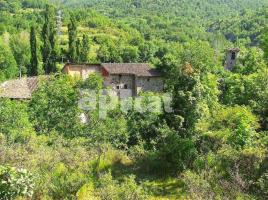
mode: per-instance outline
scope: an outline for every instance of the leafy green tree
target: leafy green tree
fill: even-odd
[[[7,44],[4,44],[1,40],[0,43],[0,81],[4,81],[3,80],[17,77],[19,73],[19,69],[18,69],[16,64],[16,60],[15,60],[10,48]]]
[[[38,74],[38,62],[37,45],[37,41],[36,36],[35,27],[31,27],[30,39],[31,51],[31,61],[30,66],[28,71],[28,75],[33,76],[37,76]]]
[[[56,28],[55,11],[53,7],[49,5],[46,5],[45,16],[45,21],[42,30],[42,37],[43,43],[42,52],[43,60],[44,70],[46,74],[49,74],[53,72],[56,72],[56,61],[57,57],[56,44]]]
[[[230,145],[234,148],[240,149],[253,144],[254,139],[256,139],[257,133],[256,131],[259,127],[258,120],[256,116],[246,107],[235,106],[233,107],[222,107],[215,110],[208,120],[208,118],[201,120],[198,125],[198,129],[205,135],[215,141],[210,145],[215,145],[215,147],[219,148],[226,144]]]
[[[70,77],[62,75],[64,76],[52,77],[48,80],[46,80],[34,94],[29,106],[30,106],[31,119],[38,133],[48,134],[52,131],[56,131],[60,134],[64,135],[67,137],[73,137],[80,134],[80,112],[78,106],[78,92],[75,88],[76,82]]]
[[[139,57],[139,51],[137,47],[129,46],[125,46],[127,47],[124,47],[122,51],[123,51],[122,56],[123,62],[130,63],[134,63],[138,61]]]
[[[163,56],[161,65],[165,74],[166,74],[168,90],[173,93],[173,103],[174,113],[168,116],[172,118],[168,120],[174,128],[182,133],[193,134],[197,121],[201,118],[205,109],[204,106],[211,108],[213,104],[217,102],[219,93],[217,86],[217,79],[210,74],[220,71],[217,66],[217,62],[215,63],[213,50],[208,43],[200,42],[184,44],[184,47],[179,54],[179,60],[173,54],[167,54]]]
[[[117,45],[116,45],[115,41],[109,39],[100,44],[101,45],[99,49],[98,50],[97,55],[97,59],[101,62],[118,62],[118,63],[122,62],[121,51],[121,49],[117,47],[119,46]]]
[[[154,55],[157,50],[157,47],[151,42],[145,42],[145,43],[140,45],[139,48],[140,56],[140,60],[143,62],[149,62],[153,59]]]
[[[27,68],[30,64],[30,51],[29,34],[26,32],[22,32],[12,36],[10,40],[10,46],[17,64],[18,68],[20,68],[23,75],[27,73]]]
[[[253,47],[246,50],[241,50],[241,53],[240,51],[238,62],[233,70],[233,72],[245,75],[247,75],[255,73],[266,68],[263,52],[260,48]]]

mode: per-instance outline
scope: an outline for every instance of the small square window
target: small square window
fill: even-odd
[[[120,89],[120,86],[118,85],[117,84],[116,89]]]
[[[128,87],[126,83],[124,86],[124,89],[128,89]]]
[[[150,79],[150,78],[148,78],[147,80],[149,83]]]

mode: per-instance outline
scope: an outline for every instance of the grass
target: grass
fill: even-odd
[[[120,181],[126,176],[134,174],[136,177],[137,182],[139,182],[148,194],[150,200],[177,200],[186,199],[186,192],[184,188],[184,184],[179,178],[175,177],[160,177],[156,175],[152,174],[143,174],[138,165],[137,167],[130,158],[123,154],[119,152],[108,152],[103,158],[102,163],[102,168],[107,170],[107,168],[111,169],[114,178]]]

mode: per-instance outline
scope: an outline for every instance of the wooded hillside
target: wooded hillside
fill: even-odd
[[[40,199],[117,200],[166,199],[257,199],[264,200],[268,198],[268,39],[267,15],[268,0],[90,0],[0,0],[0,84],[21,77],[40,77],[38,88],[28,100],[0,98],[0,200]],[[81,90],[95,90],[98,95],[103,88],[103,76],[92,74],[85,80],[62,73],[62,67],[67,61],[75,63],[148,63],[161,72],[165,87],[163,93],[141,92],[139,105],[145,106],[146,109],[135,110],[135,98],[128,101],[130,109],[122,111],[122,105],[117,105],[107,112],[105,118],[100,117],[103,108],[99,102],[101,97],[91,100],[96,103],[96,110],[83,110],[79,105],[82,95]],[[234,56],[235,63],[230,70],[226,70],[226,50],[231,48],[240,53]],[[170,109],[165,109],[164,98],[171,96]],[[81,122],[82,113],[86,123]],[[107,105],[112,100],[107,97]]]

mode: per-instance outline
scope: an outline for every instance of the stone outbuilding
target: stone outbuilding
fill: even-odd
[[[227,52],[226,59],[225,68],[226,70],[230,70],[231,71],[236,64],[237,58],[240,51],[240,49],[238,48],[230,48],[232,49],[228,49]]]

